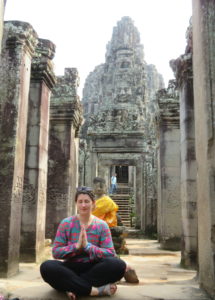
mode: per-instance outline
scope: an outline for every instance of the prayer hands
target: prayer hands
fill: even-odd
[[[84,248],[86,247],[88,242],[87,237],[86,230],[84,226],[85,225],[81,225],[81,229],[79,237],[77,244],[77,248],[79,249]]]

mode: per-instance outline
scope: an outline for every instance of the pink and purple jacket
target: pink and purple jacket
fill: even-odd
[[[52,250],[53,257],[57,259],[62,259],[71,261],[76,262],[89,262],[93,261],[110,256],[116,256],[113,244],[111,233],[109,227],[106,222],[94,216],[93,220],[86,230],[88,243],[84,249],[77,249],[77,245],[79,234],[81,229],[79,220],[77,216],[72,216],[62,220],[58,228],[54,242]]]

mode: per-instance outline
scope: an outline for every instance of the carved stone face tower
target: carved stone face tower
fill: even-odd
[[[83,95],[83,99],[85,114],[87,121],[88,129],[87,134],[93,136],[99,132],[105,135],[109,134],[120,135],[123,133],[129,135],[135,132],[143,133],[144,127],[144,119],[145,79],[143,55],[143,47],[140,43],[140,39],[138,31],[129,17],[123,17],[122,19],[113,30],[112,38],[107,47],[105,64],[99,66],[87,79]]]
[[[141,210],[141,205],[143,205],[143,178],[146,149],[149,137],[146,114],[146,104],[148,101],[147,96],[146,63],[144,62],[143,47],[140,43],[140,35],[132,20],[128,17],[123,17],[114,28],[111,41],[107,45],[106,56],[105,63],[96,67],[94,71],[90,73],[85,83],[82,100],[84,111],[85,123],[83,127],[83,136],[88,140],[89,158],[85,170],[85,184],[92,185],[92,179],[97,176],[104,178],[109,185],[112,173],[117,173],[118,183],[123,183],[133,188],[136,198],[136,209],[139,214],[139,218],[140,225],[142,221]]]

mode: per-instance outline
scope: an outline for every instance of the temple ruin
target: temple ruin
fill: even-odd
[[[93,178],[97,176],[103,177],[110,187],[110,178],[113,173],[117,173],[118,177],[118,183],[124,184],[122,188],[130,188],[132,194],[135,200],[136,227],[145,230],[147,226],[146,222],[147,208],[147,204],[150,200],[147,198],[149,189],[149,185],[144,183],[154,174],[147,173],[147,164],[153,159],[154,153],[150,153],[149,149],[154,152],[155,136],[151,133],[150,122],[150,100],[153,99],[153,92],[163,87],[163,82],[162,77],[153,66],[147,66],[144,60],[143,46],[141,45],[139,33],[132,20],[128,17],[123,17],[114,28],[111,41],[107,44],[106,59],[105,63],[96,67],[87,78],[83,92],[83,100],[84,116],[86,120],[83,126],[82,139],[86,141],[89,153],[88,164],[82,167],[82,171],[86,173],[85,180],[82,184],[91,185]],[[84,178],[81,174],[80,178]]]
[[[215,6],[214,0],[193,0],[193,14],[186,34],[187,42],[185,52],[177,58],[171,58],[170,64],[175,74],[175,79],[169,81],[168,87],[164,88],[162,77],[157,71],[155,66],[146,64],[138,30],[130,17],[123,17],[114,28],[112,37],[107,46],[104,64],[95,67],[86,80],[81,102],[77,92],[79,81],[78,69],[66,67],[64,75],[56,77],[52,61],[56,50],[53,42],[40,38],[35,30],[30,24],[20,21],[2,21],[6,2],[2,0],[0,4],[0,40],[1,44],[0,69],[0,258],[0,277],[7,278],[15,275],[19,270],[19,262],[39,262],[43,259],[45,239],[53,239],[58,224],[61,219],[75,212],[73,196],[78,185],[92,185],[92,179],[97,176],[102,177],[110,184],[110,177],[114,171],[118,176],[118,193],[114,196],[125,216],[122,220],[127,227],[133,226],[139,229],[143,237],[150,233],[155,233],[163,249],[181,250],[181,264],[187,268],[197,269],[200,286],[215,300],[215,218],[214,193],[215,189],[214,128],[215,62],[214,58]]]

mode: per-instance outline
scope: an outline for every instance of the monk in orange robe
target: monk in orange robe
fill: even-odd
[[[118,205],[107,195],[106,194],[106,187],[105,180],[102,178],[96,177],[93,182],[94,184],[94,192],[96,196],[96,206],[92,213],[92,214],[105,221],[106,221],[109,226],[109,227],[113,227],[117,226],[117,217]]]

